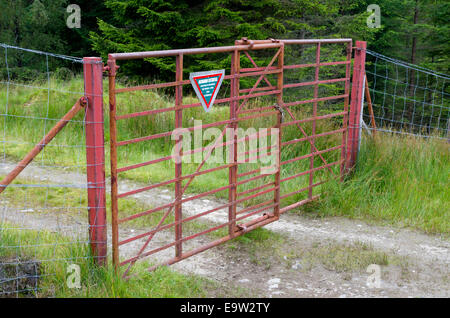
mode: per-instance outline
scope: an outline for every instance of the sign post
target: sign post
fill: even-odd
[[[213,105],[225,75],[225,70],[217,70],[215,71],[196,72],[190,74],[190,81],[205,111],[208,112],[211,108],[212,104]]]

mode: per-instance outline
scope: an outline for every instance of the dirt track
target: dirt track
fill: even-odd
[[[253,296],[270,297],[450,297],[449,267],[450,263],[450,242],[442,237],[426,235],[416,231],[392,227],[369,225],[364,222],[339,218],[316,219],[293,214],[286,214],[278,221],[270,224],[265,228],[282,235],[280,246],[267,247],[262,251],[249,251],[248,247],[227,245],[209,250],[172,266],[176,271],[198,274],[217,281],[228,286],[240,286]],[[1,219],[22,224],[35,229],[46,229],[60,232],[64,229],[69,233],[74,233],[85,227],[80,221],[69,216],[44,214],[22,213],[3,208],[0,212]],[[381,288],[368,287],[367,281],[370,274],[361,266],[353,268],[351,265],[367,254],[384,255],[389,259],[388,265],[381,266]],[[55,183],[65,183],[69,180],[74,183],[83,183],[86,176],[76,173],[44,170],[35,166],[29,166],[20,176],[38,180],[50,180]],[[172,198],[171,191],[163,189],[145,192],[135,196],[136,201],[149,202],[154,206],[169,202]],[[223,204],[220,200],[210,198],[191,201],[182,206],[186,214],[193,214]],[[137,241],[121,250],[121,256],[135,256],[143,242]],[[227,217],[227,211],[219,211],[206,217],[206,222],[219,223]],[[131,234],[138,234],[150,229],[128,228],[120,231],[120,237],[127,237]],[[141,185],[130,182],[121,182],[119,192],[140,187]],[[155,236],[155,245],[169,242],[173,237]],[[0,168],[6,173],[12,166],[3,164]],[[332,260],[328,259],[329,255],[336,255]],[[165,252],[173,255],[172,249]]]

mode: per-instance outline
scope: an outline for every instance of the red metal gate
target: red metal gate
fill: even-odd
[[[338,177],[343,174],[346,142],[352,39],[312,40],[271,40],[255,41],[244,39],[235,42],[234,46],[127,53],[110,54],[108,59],[109,81],[110,119],[113,262],[116,267],[126,265],[125,277],[137,259],[161,254],[151,268],[162,265],[172,264],[279,219],[280,214],[296,208],[317,198],[312,189],[321,185],[329,175]],[[187,121],[186,113],[191,114],[191,109],[202,109],[201,102],[185,103],[186,97],[182,93],[190,88],[190,81],[183,78],[184,62],[192,55],[210,55],[223,54],[231,55],[224,80],[227,88],[222,91],[228,96],[219,96],[213,104],[227,106],[228,118],[211,119],[209,123],[197,125]],[[173,154],[127,165],[120,164],[123,156],[117,153],[122,148],[163,138],[168,142],[175,130],[184,127],[185,132],[194,134],[199,130],[216,127],[222,127],[214,142],[206,147],[202,144],[193,150],[183,149],[183,138],[177,138],[173,141],[174,149],[181,157],[201,153],[204,157],[195,168],[176,159]],[[158,58],[174,58],[176,66],[175,81],[139,86],[116,88],[117,61],[136,59],[153,59]],[[174,88],[174,106],[157,108],[128,113],[121,112],[121,105],[116,100],[116,95],[143,91]],[[157,116],[165,113],[173,113],[173,129],[152,134],[123,140],[117,127],[118,122],[144,117]],[[158,164],[163,168],[173,169],[174,176],[170,179],[154,181],[140,189],[127,189],[119,194],[119,176],[135,169],[145,169]],[[119,208],[121,199],[166,188],[173,189],[173,197],[168,196],[168,204],[155,199],[159,204],[146,210],[131,214]],[[254,125],[267,128],[273,144],[246,151],[245,147],[251,140],[261,138],[262,132],[248,133],[241,139],[236,133],[224,142],[225,135],[241,127],[250,127]],[[226,184],[217,188],[206,188],[200,193],[191,190],[194,179],[202,177],[223,178],[227,169]],[[325,45],[342,45],[336,52],[342,55],[341,60],[321,61],[321,51]],[[315,52],[315,60],[304,64],[286,63],[299,52],[304,52],[304,46]],[[125,223],[155,215],[158,219],[143,224],[144,229],[133,234],[126,230]],[[343,64],[343,77],[320,79],[320,67],[335,67]],[[224,145],[229,150],[227,163],[222,164],[211,164],[207,161]],[[250,159],[262,159],[263,156],[273,156],[275,163],[271,172],[266,172],[261,164]],[[334,146],[325,148],[319,142],[322,137],[338,135],[340,143]],[[136,254],[119,260],[119,246],[122,256],[127,254],[127,244],[140,244]],[[333,102],[340,110],[325,113],[318,108],[323,102]],[[313,79],[305,82],[295,70],[313,69]],[[331,125],[318,127],[320,121],[342,118],[342,126]],[[334,90],[342,90],[337,94],[329,94],[328,90],[320,89],[325,85],[333,85]],[[257,64],[255,55],[264,56],[268,62],[265,66]],[[307,112],[297,111],[296,106],[313,105]],[[299,163],[303,159],[307,160],[307,169],[300,172]],[[298,154],[300,146],[306,142],[307,152]],[[155,243],[155,236],[165,231],[163,238]],[[311,98],[305,93],[307,87],[312,88]],[[304,187],[298,180],[303,175],[306,179]],[[216,200],[206,200],[213,195],[222,196]],[[217,219],[201,220],[217,214]],[[238,148],[243,144],[245,150],[240,153]],[[287,47],[293,55],[286,56]],[[328,154],[338,152],[337,158]],[[122,223],[124,231],[119,232],[119,227]],[[194,221],[201,225],[189,226]],[[174,253],[169,257],[163,251]],[[298,200],[301,193],[307,196]],[[244,60],[248,67],[241,67]],[[342,88],[336,87],[340,83],[344,84]],[[320,96],[323,91],[328,96]],[[192,204],[201,200],[202,204]]]

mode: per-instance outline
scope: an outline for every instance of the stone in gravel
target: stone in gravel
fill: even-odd
[[[273,278],[267,281],[269,282],[266,282],[270,285],[271,284],[276,284],[280,283],[281,280],[278,278]]]
[[[273,295],[279,295],[286,294],[282,291],[276,291],[271,294]]]
[[[291,268],[295,270],[301,269],[302,267],[301,263],[298,261],[296,261],[294,265],[293,264]]]

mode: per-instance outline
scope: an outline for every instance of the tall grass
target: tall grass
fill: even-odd
[[[99,267],[94,264],[88,246],[80,240],[78,244],[71,238],[47,231],[19,230],[8,224],[2,222],[0,234],[1,247],[0,252],[0,260],[19,260],[23,262],[35,262],[39,269],[34,275],[38,275],[37,284],[31,288],[36,289],[27,296],[40,297],[89,297],[93,298],[104,297],[153,297],[158,298],[165,297],[187,298],[192,297],[223,296],[214,282],[195,275],[184,275],[171,270],[166,267],[160,268],[153,272],[148,272],[147,269],[151,264],[140,262],[132,270],[140,274],[127,280],[122,280],[120,272],[116,273],[111,265],[104,267]],[[68,283],[71,278],[72,271],[68,270],[71,264],[79,265],[80,269],[80,288],[75,288]],[[229,290],[234,296],[238,295],[238,291]],[[17,277],[19,281],[28,277]],[[23,292],[18,296],[26,296]],[[15,297],[14,293],[9,296]],[[16,243],[20,241],[20,246]]]
[[[389,135],[379,134],[376,139],[364,138],[361,147],[356,168],[352,174],[342,183],[330,181],[325,187],[322,198],[311,209],[324,216],[345,216],[353,218],[383,221],[392,224],[417,228],[429,233],[442,233],[446,235],[450,234],[450,192],[449,181],[450,165],[449,146],[447,142],[442,140],[417,138],[409,136]]]
[[[3,145],[4,154],[14,160],[21,159],[55,122],[44,118],[56,119],[62,117],[75,101],[77,96],[61,93],[67,91],[82,91],[83,82],[79,77],[71,81],[65,82],[53,79],[51,85],[54,91],[28,89],[23,87],[10,87],[8,98],[8,109],[4,103],[0,105],[2,113],[9,114],[0,121],[0,130],[8,142]],[[83,114],[79,114],[73,123],[68,124],[36,160],[50,165],[73,166],[82,166],[80,171],[85,171],[84,133],[82,124]],[[174,129],[174,111],[148,116],[119,120],[117,126],[119,141],[170,131]],[[169,137],[118,147],[118,166],[122,167],[164,157],[170,155],[175,142]],[[117,114],[127,114],[146,110],[173,107],[174,101],[170,95],[161,95],[153,91],[138,91],[117,95]],[[170,160],[120,173],[119,177],[144,183],[156,183],[174,178],[174,162]],[[207,114],[201,107],[183,109],[183,127],[193,127],[194,119],[206,124],[229,119],[229,106],[216,106]],[[228,182],[228,169],[224,169],[196,177],[187,189],[186,193],[197,193],[226,186]],[[311,152],[309,142],[303,142],[285,147],[282,152],[282,161]],[[239,127],[246,129],[251,127],[256,129],[274,127],[276,116],[245,120],[239,123]],[[309,169],[309,158],[282,166],[281,178]],[[284,183],[281,190],[283,194],[308,186],[308,175]],[[323,149],[338,145],[340,141],[340,135],[317,138],[316,143],[318,149]],[[295,126],[284,127],[282,134],[282,141],[304,137]],[[268,176],[240,186],[238,191],[244,191],[273,181],[273,176]],[[255,99],[248,102],[244,109],[257,108],[275,103],[269,99]],[[318,121],[317,126],[317,133],[334,129],[334,124],[329,121]],[[199,163],[183,163],[183,175],[194,173]],[[259,163],[240,164],[239,173],[259,168]],[[304,199],[305,195],[301,193],[282,200],[285,205]],[[339,160],[340,151],[322,154],[328,162]],[[305,107],[294,111],[297,119],[304,117],[307,112]],[[197,99],[191,96],[184,96],[183,104],[197,103]],[[7,101],[6,90],[4,86],[0,88],[0,100]],[[207,162],[204,166],[204,170],[216,167],[221,164]],[[319,171],[315,173],[317,180],[325,177],[326,171]],[[311,134],[311,123],[302,124],[307,134]],[[228,198],[227,190],[214,194],[219,197]],[[104,82],[105,94],[104,104],[108,105],[107,94],[107,83]],[[109,131],[107,123],[105,129],[105,141],[109,142]],[[270,193],[258,198],[259,202],[269,199]],[[315,158],[315,167],[323,165],[320,159]],[[212,139],[203,141],[203,146],[214,143]],[[105,123],[109,121],[108,112],[105,110]],[[226,125],[221,125],[216,130],[221,131]],[[106,174],[109,175],[109,165],[106,164]],[[192,143],[194,142],[194,133],[191,133]],[[109,153],[106,145],[107,163]],[[223,158],[226,158],[224,146]],[[249,204],[256,203],[253,199]]]
[[[433,233],[447,233],[449,229],[448,177],[449,169],[449,148],[447,142],[432,139],[428,140],[380,134],[374,143],[368,139],[363,140],[357,166],[353,174],[342,183],[331,181],[317,189],[315,193],[322,193],[321,199],[307,208],[321,215],[337,215],[376,220],[381,220],[400,225],[411,226]],[[60,118],[76,100],[76,96],[61,93],[65,91],[82,91],[82,79],[76,78],[67,82],[52,80],[51,86],[56,91],[36,90],[19,87],[10,87],[8,101],[8,113],[17,116],[0,118],[0,131],[9,142],[2,145],[5,155],[15,160],[19,159],[42,137],[44,129],[49,129],[53,121],[33,120],[19,116]],[[35,159],[58,165],[85,165],[84,138],[82,124],[70,123],[52,143],[64,145],[81,145],[75,148],[59,147],[46,147],[45,154]],[[119,141],[169,131],[174,128],[174,112],[168,113],[118,121]],[[119,167],[135,164],[170,155],[174,142],[169,136],[160,139],[119,147]],[[118,115],[153,109],[173,107],[174,101],[171,95],[161,95],[154,91],[138,91],[117,95]],[[119,174],[119,180],[126,179],[138,181],[146,184],[159,182],[174,178],[174,164],[172,159]],[[193,127],[194,119],[202,120],[203,124],[229,119],[229,107],[215,106],[208,114],[200,107],[183,110],[183,127]],[[196,177],[186,191],[190,193],[199,193],[228,185],[228,169],[224,169]],[[283,147],[282,161],[309,153],[312,149],[307,141]],[[281,179],[309,169],[309,158],[282,166]],[[309,175],[285,182],[281,186],[281,195],[295,191],[308,186]],[[241,128],[261,128],[274,126],[274,116],[266,118],[249,120],[238,123]],[[339,145],[341,141],[341,134],[317,138],[316,145],[319,150]],[[304,137],[294,125],[283,129],[282,137],[283,141]],[[269,176],[241,186],[237,190],[244,191],[273,181],[273,176]],[[337,121],[317,121],[317,133],[339,128]],[[245,109],[269,105],[273,101],[266,99],[250,100]],[[299,193],[283,200],[283,206],[305,198],[307,193]],[[199,163],[183,163],[183,175],[194,173]],[[322,154],[329,163],[340,159],[340,150]],[[296,118],[306,117],[309,109],[305,106],[294,109]],[[314,183],[329,177],[326,169],[315,173]],[[239,168],[239,173],[255,169],[259,164],[241,164]],[[246,203],[253,204],[270,199],[273,194],[269,193]],[[0,89],[0,101],[6,101],[6,90],[3,85]],[[195,103],[197,99],[185,95],[184,104]],[[330,105],[320,104],[319,111],[329,112]],[[311,124],[301,124],[307,134],[311,134]],[[222,198],[228,198],[228,190],[214,194]],[[109,126],[105,124],[105,141],[109,141]],[[313,166],[318,167],[324,163],[316,156]],[[203,169],[217,167],[217,163],[206,163]],[[107,105],[107,83],[105,82],[105,105]],[[109,161],[109,147],[106,146],[106,160]],[[5,112],[5,103],[0,103],[1,111]],[[107,111],[105,111],[105,123],[109,120]],[[82,121],[83,113],[75,118]],[[340,167],[334,167],[334,172],[338,173]],[[109,176],[109,163],[105,171]],[[205,147],[212,140],[202,143]]]

